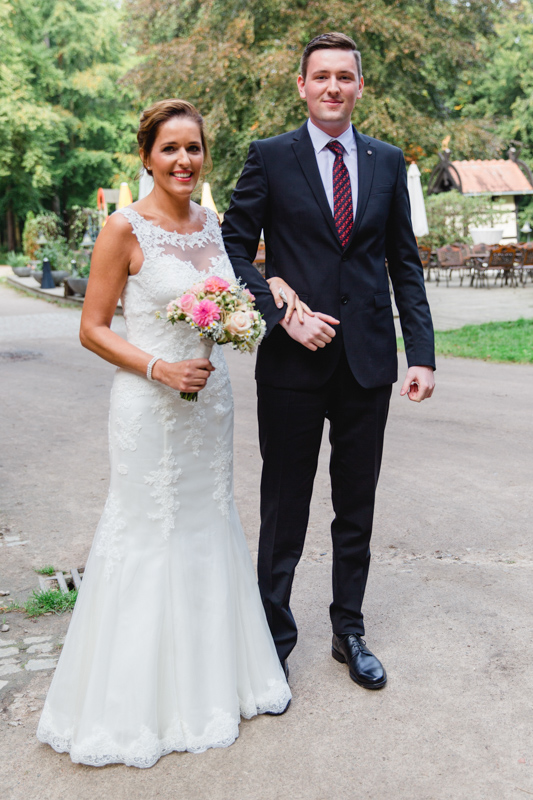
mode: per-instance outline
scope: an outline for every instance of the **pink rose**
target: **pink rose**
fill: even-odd
[[[211,323],[220,319],[220,311],[216,303],[207,299],[205,299],[196,304],[192,312],[192,320],[200,327],[208,327]]]
[[[190,292],[196,295],[204,291],[204,283],[198,283],[196,284],[195,284],[191,287]]]
[[[181,309],[184,313],[190,315],[197,304],[198,306],[198,300],[196,296],[192,292],[188,292],[181,296],[178,302]]]
[[[229,288],[230,284],[225,280],[216,276],[211,276],[205,280],[204,285],[205,291],[213,293],[221,292]]]
[[[254,295],[246,288],[243,291],[243,293],[249,300],[253,302],[256,299]]]
[[[241,335],[247,332],[252,327],[252,321],[247,313],[241,311],[237,311],[229,316],[226,326],[226,330],[232,335]]]

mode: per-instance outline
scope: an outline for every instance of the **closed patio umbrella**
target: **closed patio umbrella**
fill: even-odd
[[[122,182],[120,186],[119,192],[119,196],[117,205],[117,209],[120,209],[130,205],[133,201],[131,192],[127,183],[128,182]]]
[[[407,175],[408,179],[408,191],[410,199],[412,224],[414,233],[417,238],[427,235],[429,232],[425,208],[424,197],[420,178],[421,174],[416,163],[412,162],[409,167]]]
[[[217,209],[211,192],[210,185],[208,182],[204,182],[202,186],[201,202],[200,205],[208,208],[214,211],[220,219],[220,216]]]

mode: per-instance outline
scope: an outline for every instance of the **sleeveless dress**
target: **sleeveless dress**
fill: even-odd
[[[208,748],[230,746],[238,735],[239,718],[284,711],[291,695],[268,628],[249,552],[233,498],[233,402],[228,372],[221,346],[213,348],[211,359],[216,368],[195,403],[181,399],[179,392],[120,368],[116,372],[112,388],[109,427],[111,473],[109,493],[94,540],[68,632],[38,727],[37,737],[59,752],[69,752],[72,761],[97,766],[116,762],[146,768],[171,751],[203,752]],[[130,207],[120,211],[130,223],[145,257],[140,272],[128,278],[122,297],[128,342],[171,363],[195,357],[199,335],[184,323],[173,326],[165,320],[167,303],[210,274],[234,281],[234,273],[224,249],[217,216],[207,209],[203,230],[185,235],[167,231],[149,222]]]

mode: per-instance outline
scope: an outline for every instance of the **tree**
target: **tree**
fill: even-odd
[[[495,17],[503,3],[498,0],[330,0],[327,4],[320,0],[237,0],[126,0],[130,22],[146,57],[133,75],[146,103],[167,96],[182,96],[196,103],[205,116],[213,143],[215,174],[214,185],[220,202],[226,203],[240,171],[251,140],[277,134],[303,123],[306,108],[297,98],[295,83],[300,55],[304,44],[320,32],[340,29],[353,37],[361,50],[366,84],[364,99],[355,108],[354,121],[360,130],[416,152],[420,158],[437,151],[445,134],[453,133],[454,150],[468,157],[498,146],[483,124],[464,119],[452,105],[458,76],[468,71],[475,71],[480,60],[479,40],[492,35]]]
[[[121,40],[121,15],[113,0],[5,0],[0,5],[0,46],[2,53],[0,72],[0,211],[6,215],[8,248],[13,249],[17,235],[16,219],[23,219],[29,210],[51,209],[62,214],[72,205],[86,205],[92,200],[99,185],[115,186],[125,179],[133,179],[138,167],[135,138],[137,119],[137,94],[134,87],[121,82],[121,78],[135,63],[134,51]]]
[[[481,121],[488,127],[492,128],[506,147],[513,141],[522,146],[521,157],[533,161],[533,64],[531,58],[533,50],[533,3],[529,0],[521,0],[508,6],[507,13],[499,19],[495,27],[496,37],[483,43],[481,54],[484,68],[473,81],[465,74],[455,98],[463,117]]]

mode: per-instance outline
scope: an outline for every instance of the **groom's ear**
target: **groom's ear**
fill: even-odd
[[[305,86],[305,82],[303,76],[300,74],[297,79],[297,84],[299,92],[301,99],[306,99]]]

